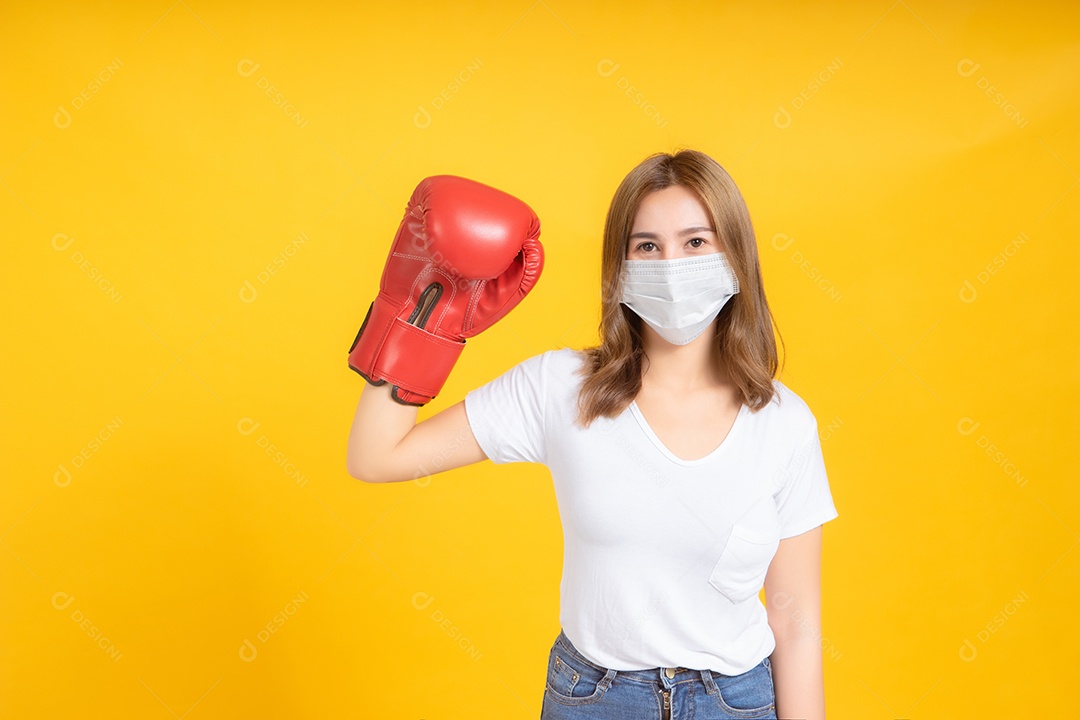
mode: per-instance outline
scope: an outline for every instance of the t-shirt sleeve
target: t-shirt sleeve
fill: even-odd
[[[784,475],[782,484],[774,496],[778,510],[781,530],[780,535],[781,539],[797,535],[812,529],[839,516],[832,498],[816,423],[815,423],[812,432],[796,452]]]
[[[473,435],[484,452],[493,463],[529,462],[546,463],[545,402],[548,396],[545,371],[548,353],[543,353],[520,362],[489,382],[467,393],[464,400],[466,413]]]

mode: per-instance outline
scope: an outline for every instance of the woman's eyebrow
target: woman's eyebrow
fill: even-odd
[[[712,228],[706,227],[691,227],[683,230],[679,232],[679,235],[684,235],[702,232],[714,233],[715,232]],[[651,232],[643,232],[645,231],[631,234],[628,239],[640,238],[653,239],[653,240],[658,239],[658,235]]]

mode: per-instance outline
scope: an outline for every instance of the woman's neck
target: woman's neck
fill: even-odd
[[[729,379],[717,362],[715,341],[716,323],[714,322],[693,341],[685,345],[675,345],[664,340],[649,327],[643,324],[644,349],[648,359],[642,379],[643,385],[678,393],[721,388],[729,384]]]

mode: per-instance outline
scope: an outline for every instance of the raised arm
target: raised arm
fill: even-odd
[[[449,407],[417,424],[418,407],[399,404],[390,398],[390,384],[379,386],[367,384],[359,401],[349,437],[347,465],[351,477],[369,482],[396,482],[412,480],[482,461],[486,456],[473,435],[468,422],[463,401]]]
[[[371,482],[393,482],[417,478],[486,459],[469,426],[463,401],[417,424],[418,408],[436,398],[469,338],[492,326],[522,300],[537,283],[543,263],[539,218],[523,201],[494,188],[465,178],[443,175],[423,179],[412,194],[385,265],[377,298],[372,302],[349,351],[349,366],[366,380],[350,433],[347,466],[351,476]]]

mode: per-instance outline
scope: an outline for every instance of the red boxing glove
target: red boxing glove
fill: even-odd
[[[371,305],[350,350],[348,366],[374,385],[393,383],[391,395],[400,404],[423,406],[438,395],[469,337],[475,336],[505,316],[536,284],[543,266],[543,250],[539,241],[540,223],[535,213],[521,200],[487,185],[456,176],[442,175],[425,178],[415,189],[398,230],[380,282],[380,292]]]

